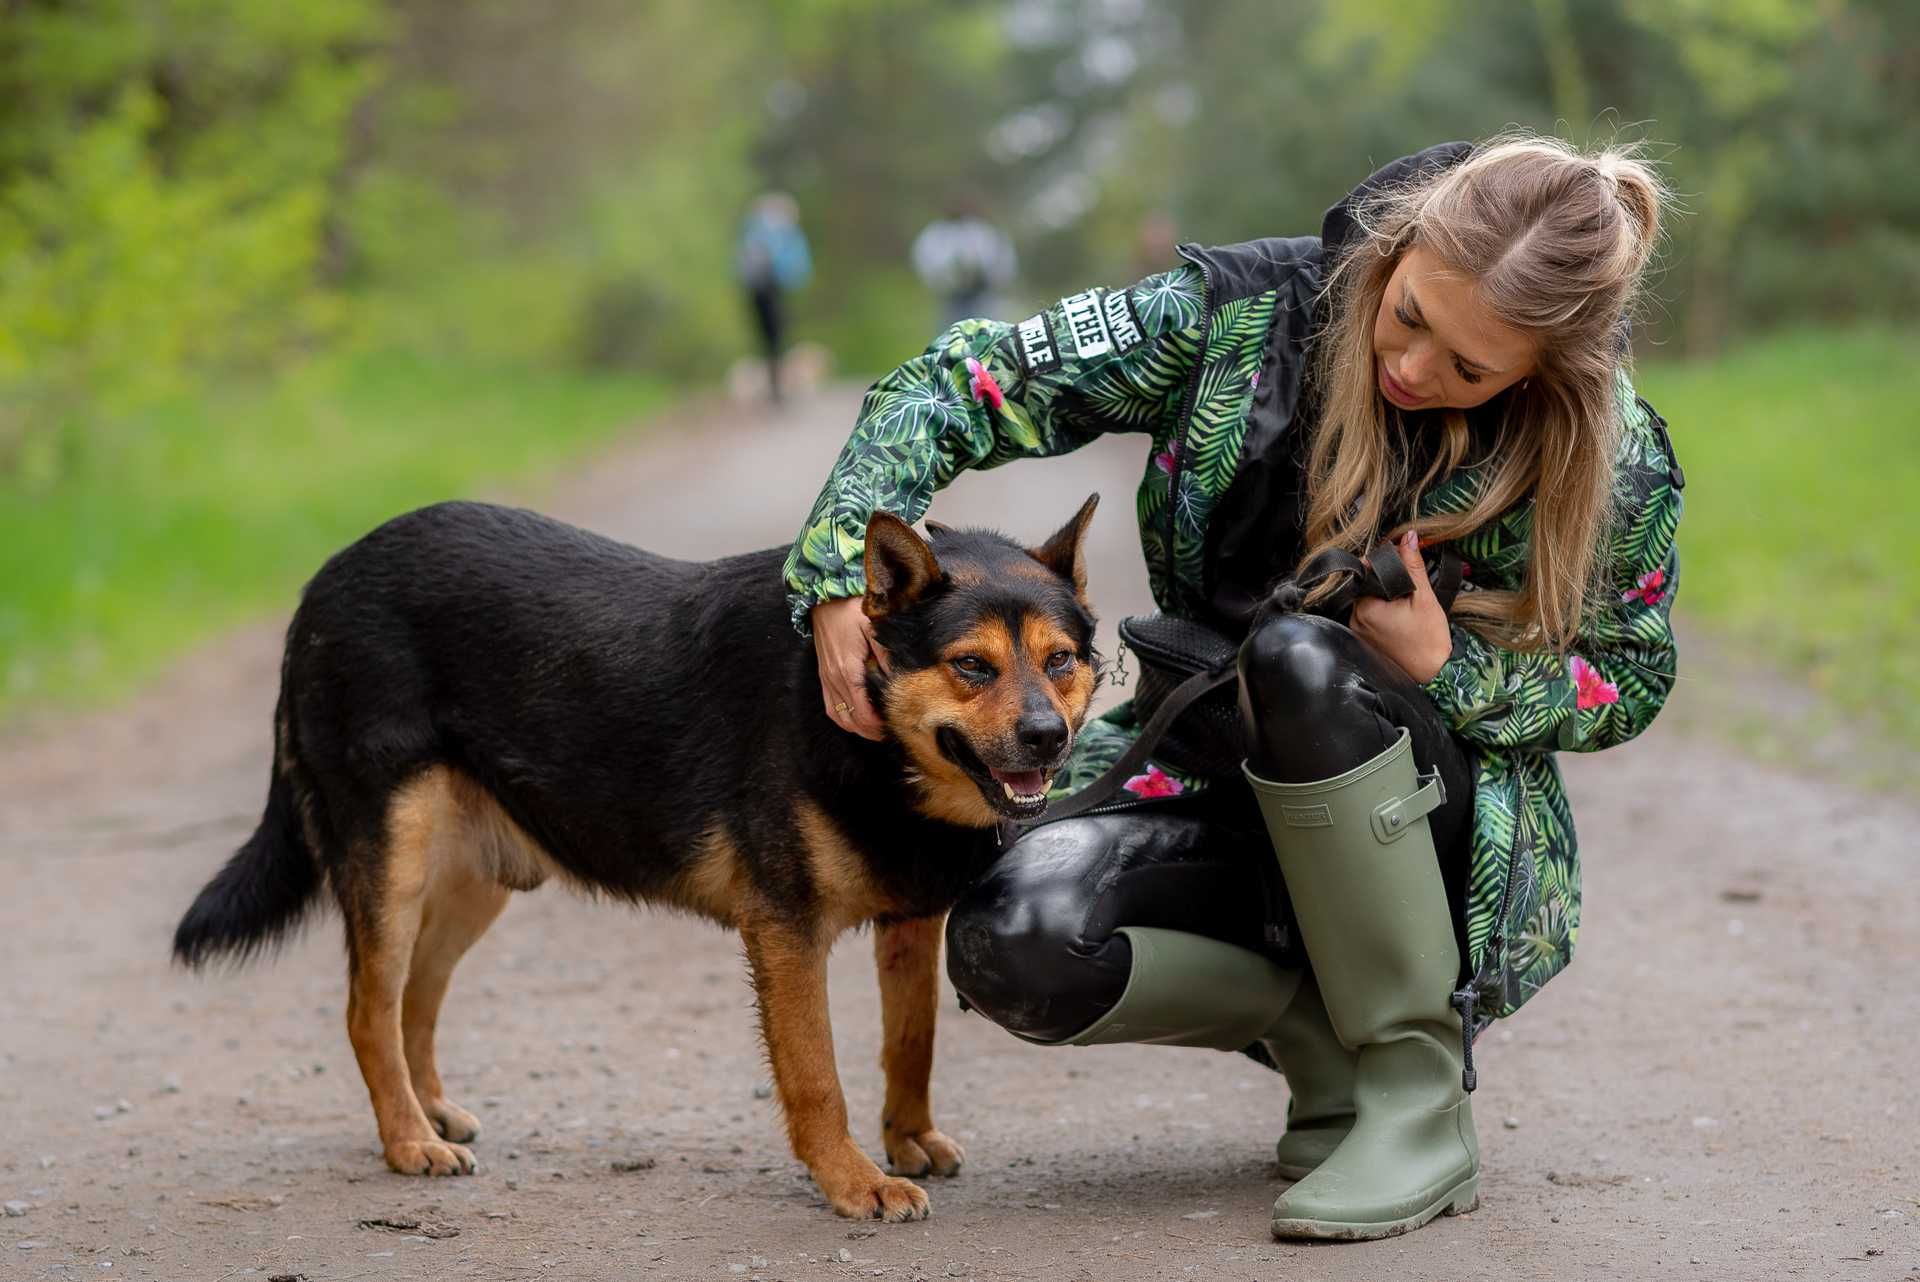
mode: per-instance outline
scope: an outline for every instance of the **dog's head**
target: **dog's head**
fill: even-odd
[[[891,733],[904,746],[921,792],[920,809],[932,817],[967,826],[988,826],[1004,818],[1030,819],[1042,812],[1053,776],[1064,765],[1086,717],[1100,675],[1092,646],[1095,620],[1087,602],[1083,539],[1097,503],[1097,493],[1059,530],[1034,549],[987,530],[955,530],[929,522],[930,541],[893,516],[877,512],[868,525],[865,552],[867,586],[864,607],[889,658],[891,676],[874,680],[876,700]]]

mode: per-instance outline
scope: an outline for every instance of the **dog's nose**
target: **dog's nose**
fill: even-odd
[[[1046,714],[1024,714],[1016,724],[1016,736],[1021,745],[1039,757],[1050,760],[1057,756],[1066,743],[1069,730],[1064,720],[1056,713],[1049,710]]]

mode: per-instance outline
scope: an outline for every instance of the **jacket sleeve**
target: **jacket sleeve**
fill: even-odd
[[[1508,650],[1456,624],[1451,658],[1425,688],[1456,732],[1474,743],[1503,749],[1592,751],[1623,743],[1645,730],[1662,707],[1675,679],[1677,654],[1669,619],[1680,569],[1674,537],[1682,508],[1683,475],[1673,456],[1663,420],[1622,381],[1627,424],[1618,467],[1618,509],[1608,545],[1607,599],[1589,611],[1575,645],[1564,655]]]
[[[879,379],[865,394],[851,437],[839,455],[784,566],[793,623],[804,634],[815,603],[862,594],[865,527],[872,512],[885,511],[911,522],[923,515],[935,493],[965,469],[995,467],[1013,459],[1063,454],[1113,430],[1164,434],[1199,352],[1204,300],[1200,272],[1185,265],[1121,290],[1094,289],[1072,296],[1017,324],[983,320],[961,321],[940,335],[926,351]]]

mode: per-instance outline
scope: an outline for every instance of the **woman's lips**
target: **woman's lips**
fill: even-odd
[[[1384,395],[1391,401],[1402,408],[1411,409],[1420,407],[1429,398],[1415,397],[1389,375],[1383,360],[1380,365],[1379,383]]]

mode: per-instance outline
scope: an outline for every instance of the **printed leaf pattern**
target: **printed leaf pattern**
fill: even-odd
[[[1139,282],[1131,294],[1147,340],[1126,353],[1079,361],[1064,336],[1061,367],[1029,380],[1022,374],[1012,325],[964,320],[869,390],[854,430],[786,563],[795,626],[816,602],[862,593],[861,555],[867,518],[878,509],[915,521],[959,470],[1066,452],[1110,431],[1136,431],[1149,439],[1136,501],[1141,540],[1156,601],[1169,612],[1187,614],[1199,599],[1206,523],[1240,465],[1255,377],[1275,314],[1275,294],[1230,301],[1208,310],[1200,272],[1186,265]],[[1475,804],[1466,908],[1469,961],[1487,1018],[1510,1015],[1569,963],[1578,937],[1581,895],[1575,828],[1554,752],[1595,750],[1627,741],[1649,725],[1673,685],[1676,654],[1668,617],[1680,577],[1674,539],[1683,506],[1662,434],[1622,373],[1616,392],[1626,428],[1616,465],[1620,517],[1607,542],[1611,597],[1592,612],[1576,647],[1582,680],[1567,657],[1512,652],[1455,628],[1453,656],[1426,689],[1468,747],[1475,766]],[[1519,588],[1529,556],[1532,515],[1523,502],[1458,545],[1479,586]],[[1053,795],[1065,796],[1091,782],[1128,749],[1139,728],[1124,704],[1085,726]],[[1484,478],[1467,468],[1426,494],[1426,512],[1465,510]],[[1216,782],[1155,765],[1157,786],[1199,791]],[[1202,362],[1187,422],[1175,422],[1196,362]],[[1057,335],[1065,335],[1064,308],[1048,309]],[[1002,392],[1000,403],[983,393],[983,376]]]

